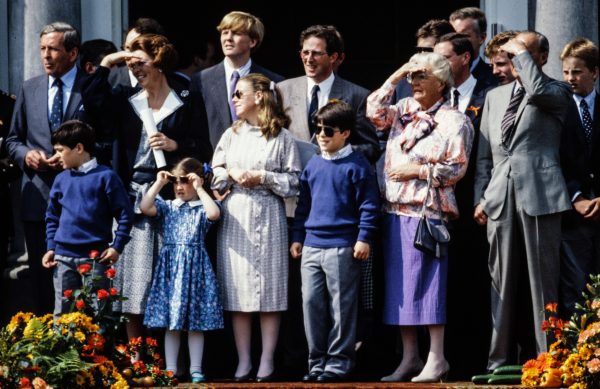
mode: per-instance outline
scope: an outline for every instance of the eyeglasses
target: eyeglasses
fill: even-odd
[[[318,59],[324,55],[328,54],[327,53],[327,52],[316,51],[312,50],[302,50],[301,49],[300,54],[302,58],[307,58],[311,55],[314,57],[312,58]]]
[[[332,137],[336,132],[342,132],[342,131],[336,128],[330,126],[322,125],[317,124],[315,131],[315,134],[318,135],[322,132],[323,132],[324,136],[328,137]]]
[[[429,52],[433,52],[433,48],[432,47],[428,47],[416,46],[415,49],[416,53]]]
[[[416,81],[421,82],[426,80],[430,77],[424,72],[420,71],[416,72],[412,72],[407,75],[406,79],[409,84],[411,84]]]
[[[243,92],[240,90],[236,90],[234,93],[233,91],[232,98],[235,97],[235,98],[240,99],[244,96],[244,92]]]
[[[169,181],[174,184],[177,184],[182,183],[180,184],[185,184],[189,183],[189,178],[186,176],[180,176],[178,177],[173,175],[169,175],[168,178]]]

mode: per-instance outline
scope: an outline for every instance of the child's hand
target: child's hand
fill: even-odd
[[[290,253],[292,257],[293,258],[297,259],[301,257],[302,255],[302,244],[298,242],[293,242],[290,248]]]
[[[160,171],[157,173],[157,177],[156,181],[160,184],[164,186],[165,185],[169,182],[169,177],[172,176],[169,172],[165,171]]]
[[[354,257],[359,260],[367,260],[369,256],[370,248],[369,244],[365,242],[361,241],[357,241],[354,247]]]
[[[228,190],[222,194],[218,193],[220,192],[216,190],[212,190],[214,198],[218,201],[222,201],[230,194],[230,190]]]
[[[203,188],[204,180],[201,176],[200,178],[196,173],[190,173],[188,174],[187,175],[188,179],[192,184],[195,190],[201,189]]]
[[[43,267],[47,268],[51,268],[57,265],[57,263],[54,259],[55,254],[53,250],[48,250],[44,255],[42,259],[42,263]]]
[[[109,249],[104,250],[100,256],[100,258],[99,262],[102,263],[109,265],[113,264],[118,260],[120,255],[118,251],[111,247],[107,248]]]

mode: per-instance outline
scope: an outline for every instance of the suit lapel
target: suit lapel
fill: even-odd
[[[224,63],[225,62],[221,62],[214,74],[209,86],[209,94],[214,96],[214,100],[218,106],[218,110],[223,119],[223,122],[231,124],[231,115],[229,105],[229,99],[227,95],[227,86],[225,78],[226,78]]]
[[[74,118],[76,111],[79,107],[81,103],[81,94],[80,83],[82,74],[80,70],[77,70],[76,76],[71,93],[67,107],[66,113],[63,117],[63,121],[70,120],[68,119]]]
[[[39,78],[39,83],[35,87],[35,92],[33,97],[34,101],[33,107],[45,107],[41,109],[35,111],[38,113],[39,127],[45,129],[48,133],[51,131],[49,122],[48,117],[49,117],[48,104],[48,76]]]
[[[483,82],[478,80],[476,84],[469,102],[467,106],[466,114],[469,118],[476,129],[478,129],[479,125],[481,110],[485,100],[485,89]]]
[[[596,152],[600,146],[599,144],[600,140],[600,93],[596,90],[596,94],[594,106],[594,115],[592,128],[593,128],[592,138],[591,151],[592,154]]]

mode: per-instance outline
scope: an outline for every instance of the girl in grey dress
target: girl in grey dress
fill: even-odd
[[[284,113],[274,85],[268,78],[259,74],[250,74],[240,79],[237,84],[233,99],[238,119],[222,136],[215,150],[213,161],[214,178],[213,189],[220,194],[228,193],[224,199],[222,220],[217,233],[217,274],[222,291],[224,309],[232,312],[233,327],[239,361],[235,376],[238,381],[247,378],[252,367],[250,358],[251,312],[260,312],[262,343],[262,354],[257,376],[258,381],[269,379],[273,371],[273,354],[277,341],[281,311],[287,310],[288,246],[286,218],[283,198],[297,195],[301,164],[295,142],[290,133],[284,128],[290,121]]]

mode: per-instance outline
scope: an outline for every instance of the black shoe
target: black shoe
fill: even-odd
[[[233,381],[238,382],[247,382],[251,380],[251,371],[248,372],[248,373],[242,376],[234,376]]]
[[[271,382],[275,381],[275,377],[276,377],[275,371],[273,371],[273,372],[266,376],[256,376],[256,382]]]
[[[320,375],[318,376],[316,381],[319,382],[343,382],[347,380],[347,377],[336,374],[332,372],[325,371]]]
[[[319,377],[322,373],[314,372],[310,372],[310,373],[303,376],[302,381],[305,382],[313,382],[317,381]]]

